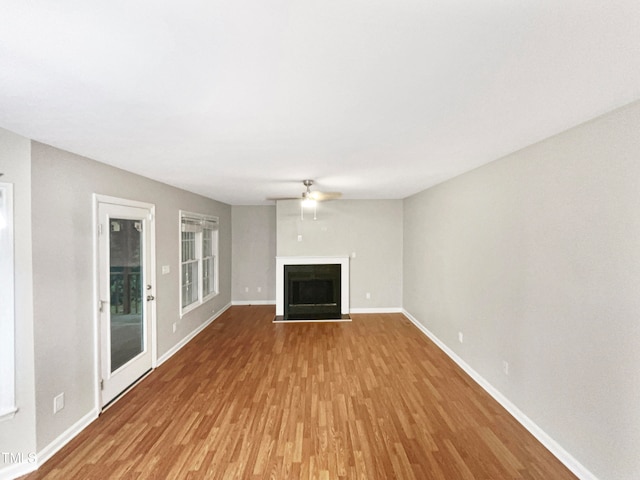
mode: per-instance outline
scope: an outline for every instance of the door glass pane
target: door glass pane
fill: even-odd
[[[138,220],[119,219],[114,218],[110,220],[110,328],[111,338],[111,373],[144,351],[143,333],[143,296],[144,292],[142,286],[142,222]]]

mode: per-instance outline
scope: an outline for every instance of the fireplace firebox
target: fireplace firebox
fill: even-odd
[[[273,323],[304,322],[351,322],[350,311],[349,284],[349,256],[276,256],[276,309]]]
[[[341,264],[310,264],[306,265],[284,265],[284,320],[298,319],[302,320],[319,319],[332,319],[341,318]]]

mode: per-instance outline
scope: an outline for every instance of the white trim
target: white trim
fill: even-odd
[[[9,420],[15,417],[15,415],[19,409],[16,406],[12,407],[6,411],[0,413],[0,422],[4,421],[5,420]]]
[[[37,461],[33,463],[24,462],[19,464],[9,466],[8,468],[0,468],[0,480],[7,480],[17,478],[32,472],[38,469],[48,460],[94,421],[98,417],[100,412],[99,408],[95,408],[59,436],[45,448],[36,455]],[[208,320],[196,329],[179,343],[157,360],[157,366],[163,363],[176,353],[199,333],[231,307],[231,303],[229,303]]]
[[[581,480],[598,480],[596,476],[592,473],[568,452],[556,441],[534,422],[529,418],[514,404],[499,391],[472,368],[460,357],[406,310],[402,308],[402,313],[424,334],[431,340],[452,360],[461,368],[482,388],[498,402],[502,406],[526,429],[561,462],[573,473]]]
[[[100,257],[99,204],[117,205],[144,209],[150,211],[148,220],[149,228],[147,245],[144,247],[149,249],[149,258],[150,262],[148,284],[152,285],[151,290],[144,290],[148,294],[156,296],[156,247],[155,204],[101,194],[93,193],[93,233],[94,263],[93,267],[94,283],[94,377],[94,406],[98,412],[102,407],[102,394],[100,385],[102,377],[101,367],[100,314],[98,307],[100,296]],[[151,367],[154,368],[158,365],[157,358],[157,314],[156,301],[147,302],[150,314],[151,340]]]
[[[185,315],[219,295],[219,241],[220,221],[218,216],[198,213],[183,210],[179,210],[178,221],[178,260],[179,272],[178,276],[179,290],[179,318],[182,319]],[[203,273],[202,232],[196,233],[195,239],[196,257],[195,261],[198,267],[198,299],[194,302],[184,307],[182,305],[183,300],[182,295],[182,267],[184,262],[182,257],[183,251],[183,243],[182,236],[184,219],[202,222],[209,222],[216,227],[211,229],[213,233],[212,237],[214,280],[213,291],[205,295],[203,289],[204,284],[203,279]]]
[[[149,220],[150,230],[149,234],[150,236],[149,255],[150,263],[149,284],[153,287],[146,292],[156,297],[156,285],[158,280],[157,276],[156,261],[156,209],[155,204],[151,204],[150,210],[151,214],[151,218]],[[151,365],[153,369],[157,366],[157,347],[158,343],[157,336],[157,301],[155,300],[150,302],[151,312]]]
[[[367,314],[388,313],[403,313],[403,309],[399,307],[378,307],[376,308],[351,308],[350,311],[351,314]]]
[[[28,474],[33,472],[39,468],[36,455],[35,461],[28,461],[24,459],[19,463],[13,463],[5,464],[4,467],[0,468],[0,480],[12,480]]]
[[[54,455],[94,421],[99,415],[99,410],[94,409],[79,420],[38,453],[37,456],[37,468],[39,468]]]
[[[26,454],[25,458],[30,460],[15,464],[10,464],[8,467],[0,468],[0,479],[5,480],[14,479],[35,471],[39,468],[72,440],[95,420],[99,415],[99,411],[95,408],[66,430],[48,445],[43,449],[35,454],[35,461],[29,461],[33,458],[32,454]]]
[[[158,359],[157,364],[159,367],[162,364],[175,354],[188,343],[203,330],[219,317],[227,310],[231,307],[232,303],[230,302],[225,306],[217,312],[210,318],[191,332],[190,334],[185,337],[177,344],[164,354]]]
[[[256,305],[273,305],[277,304],[275,299],[273,300],[250,300],[246,301],[242,300],[243,301],[236,300],[231,302],[232,307],[233,306],[237,306]]]
[[[284,315],[284,269],[285,265],[303,265],[326,264],[341,264],[341,314],[349,314],[350,310],[349,305],[349,255],[341,256],[326,257],[322,256],[276,256],[276,316],[280,316]]]
[[[155,205],[151,203],[117,197],[106,195],[94,193],[93,196],[95,201],[101,203],[105,203],[117,205],[122,205],[140,208],[149,209],[155,209]]]
[[[0,297],[0,420],[12,418],[17,408],[16,399],[16,363],[15,340],[16,328],[15,305],[15,279],[16,275],[15,262],[15,246],[16,242],[14,224],[15,219],[14,212],[14,193],[13,184],[2,182],[0,186],[2,193],[0,207],[0,219],[3,223],[0,227],[0,248],[3,252],[4,260],[0,260],[0,289],[2,289]]]
[[[100,314],[98,305],[100,300],[100,280],[99,276],[100,252],[99,243],[100,239],[99,212],[99,204],[102,199],[106,200],[110,197],[93,193],[92,197],[93,203],[93,214],[92,218],[93,226],[93,247],[94,251],[93,268],[94,290],[93,304],[94,308],[93,313],[93,323],[94,329],[93,333],[94,353],[94,408],[99,409],[101,401],[101,393],[100,386],[101,376],[100,323]]]

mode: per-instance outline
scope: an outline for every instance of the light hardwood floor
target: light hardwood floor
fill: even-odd
[[[233,307],[107,411],[37,471],[23,479],[223,479],[447,479],[571,479],[575,477],[503,409],[401,314],[353,315],[352,323],[272,324],[272,306]]]

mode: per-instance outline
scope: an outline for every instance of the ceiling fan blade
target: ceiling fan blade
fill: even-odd
[[[333,200],[341,198],[342,194],[341,192],[327,192],[313,191],[312,193],[311,191],[311,196],[314,200],[318,201],[322,201]]]
[[[301,197],[268,197],[267,200],[277,201],[280,200],[298,200],[307,201],[305,200],[322,201],[333,200],[338,199],[342,197],[342,192],[331,192],[311,191],[311,187],[314,183],[313,180],[304,180],[303,183],[306,188],[306,190],[302,192]]]

